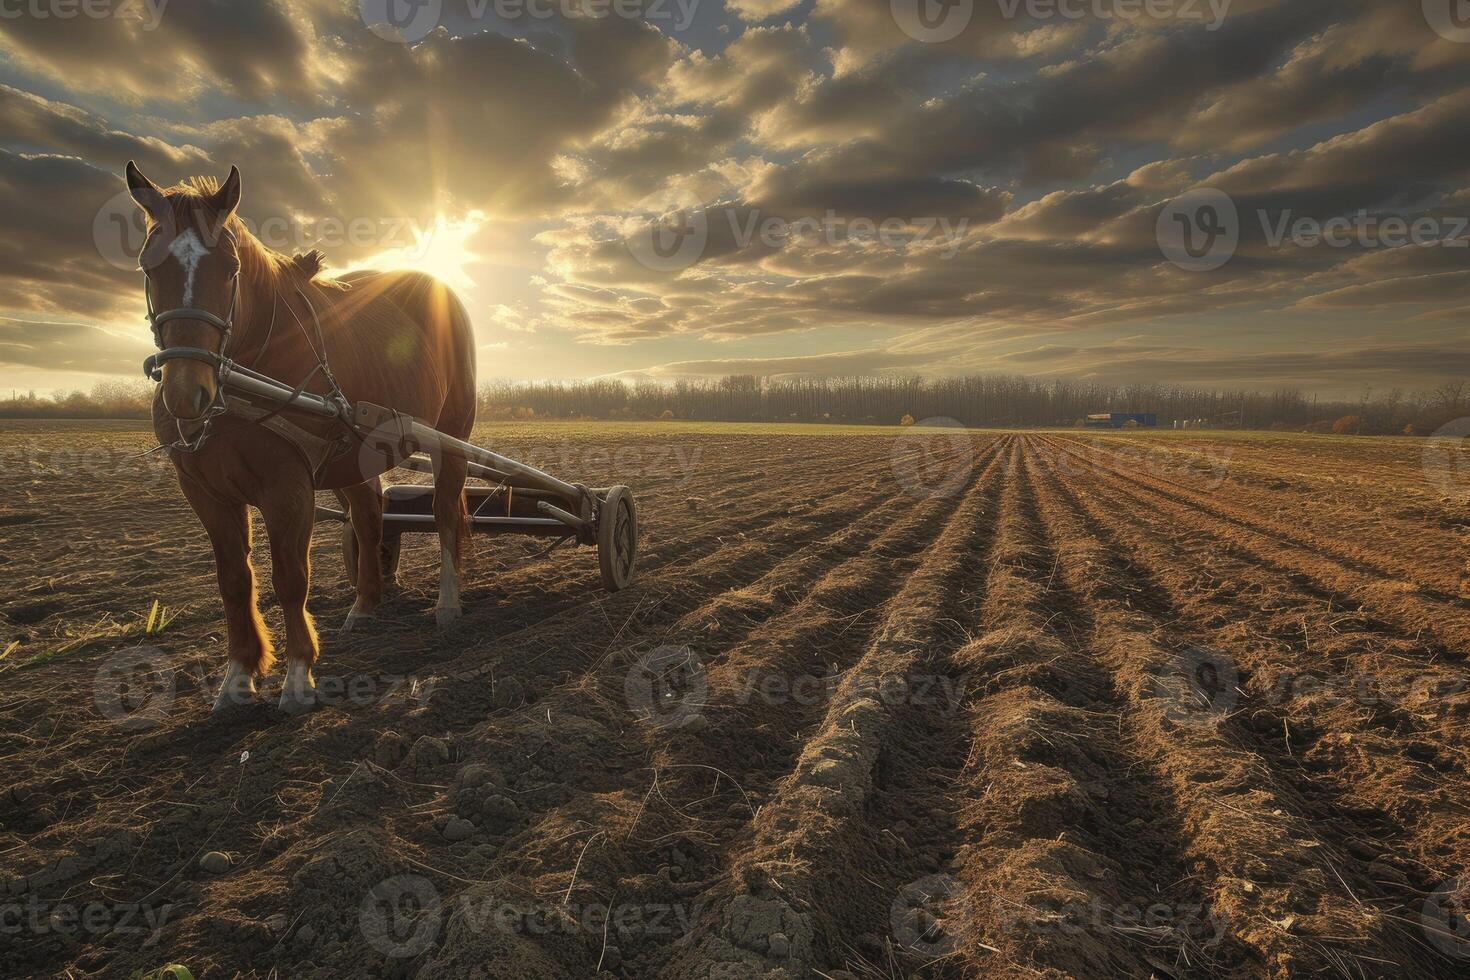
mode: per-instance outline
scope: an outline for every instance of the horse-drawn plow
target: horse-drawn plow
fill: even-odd
[[[341,423],[357,438],[357,452],[394,461],[397,468],[433,475],[436,455],[456,455],[467,461],[469,476],[478,483],[466,487],[470,531],[480,535],[522,535],[557,539],[553,547],[565,541],[597,548],[602,584],[610,592],[624,588],[632,582],[637,560],[637,513],[633,494],[627,486],[593,488],[571,483],[482,447],[448,435],[399,412],[366,402],[348,403],[344,398],[319,395],[295,389],[222,358],[218,377],[221,388],[270,405],[273,411],[293,411]],[[380,555],[385,579],[395,578],[403,534],[435,532],[432,486],[402,484],[383,487],[383,538]],[[357,582],[358,541],[346,512],[318,506],[317,522],[342,522],[344,559],[349,581]]]

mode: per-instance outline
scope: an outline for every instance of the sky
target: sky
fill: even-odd
[[[160,0],[0,0],[0,389],[54,391],[137,377],[150,346],[136,256],[143,226],[121,178],[130,158],[158,184],[241,168],[246,225],[280,251],[325,250],[331,269],[407,266],[438,274],[462,295],[475,323],[481,380],[990,373],[1245,388],[1291,387],[1331,397],[1434,386],[1470,375],[1470,0]]]

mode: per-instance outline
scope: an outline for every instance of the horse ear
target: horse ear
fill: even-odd
[[[134,162],[130,160],[126,168],[126,178],[130,193],[135,202],[155,221],[163,222],[169,213],[169,207],[163,191],[140,171]]]
[[[224,183],[211,199],[210,204],[217,214],[223,218],[233,214],[238,207],[242,194],[241,178],[238,168],[232,165],[228,176]]]

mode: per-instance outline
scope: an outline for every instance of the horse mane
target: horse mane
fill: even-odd
[[[230,217],[227,228],[235,237],[240,254],[242,275],[249,281],[270,284],[282,279],[301,281],[323,289],[346,290],[352,288],[347,284],[324,274],[326,254],[317,248],[289,256],[262,243],[236,214]],[[207,207],[207,199],[219,191],[219,181],[211,176],[197,176],[188,178],[166,191],[166,198],[171,204],[178,225],[183,227],[192,214]]]

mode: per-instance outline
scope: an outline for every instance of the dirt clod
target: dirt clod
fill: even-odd
[[[442,833],[446,840],[455,841],[461,841],[473,836],[476,831],[475,825],[469,820],[458,817],[452,817],[444,826]]]
[[[227,854],[217,851],[212,851],[204,854],[199,860],[200,868],[209,873],[217,875],[227,872],[230,868],[232,863],[230,858]]]

